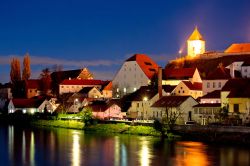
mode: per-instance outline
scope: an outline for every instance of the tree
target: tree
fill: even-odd
[[[90,125],[91,123],[92,125],[93,120],[93,116],[92,109],[89,107],[85,107],[85,109],[84,107],[80,113],[80,117],[81,115],[82,119],[86,126]]]
[[[21,80],[20,64],[20,62],[18,58],[13,58],[11,62],[11,68],[10,75],[11,81],[14,85],[16,81],[17,82]]]
[[[50,70],[48,68],[44,68],[46,69],[43,69],[41,75],[40,73],[40,77],[42,84],[42,90],[44,94],[48,94],[50,89],[51,89],[51,82],[52,82],[50,74]]]
[[[26,53],[23,60],[23,69],[22,76],[22,80],[28,80],[29,79],[31,74],[30,63],[30,58],[29,53]]]
[[[179,108],[175,109],[172,108],[174,107],[166,107],[166,114],[163,116],[161,121],[157,120],[154,121],[154,127],[156,130],[161,132],[161,134],[163,137],[173,131],[173,129],[176,124],[178,118],[181,117],[182,113],[180,109]]]

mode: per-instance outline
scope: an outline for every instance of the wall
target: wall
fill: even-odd
[[[221,90],[224,85],[225,85],[228,80],[203,80],[202,87],[203,95],[207,95],[206,94],[215,90]],[[208,88],[208,84],[209,82],[209,86]],[[221,84],[219,87],[219,83]],[[216,86],[213,86],[214,85]]]
[[[121,68],[118,72],[114,78],[112,82],[113,88],[113,97],[118,97],[117,94],[120,97],[124,95],[124,94],[131,93],[138,89],[142,86],[147,86],[150,80],[148,78],[144,73],[137,63],[136,61],[128,61],[123,64]],[[117,89],[118,87],[118,91],[117,93]]]

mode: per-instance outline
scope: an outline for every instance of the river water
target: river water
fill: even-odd
[[[162,165],[191,166],[208,166],[212,165],[231,166],[239,166],[250,165],[250,150],[246,147],[210,145],[200,142],[194,142],[182,141],[169,143],[168,141],[153,137],[143,136],[119,135],[105,135],[85,133],[81,130],[61,129],[57,128],[51,129],[37,128],[27,129],[14,126],[0,126],[0,166],[16,165],[20,166],[24,165],[59,166],[65,166],[69,165],[76,166],[80,165],[107,166],[135,166],[140,165],[144,166],[153,165],[153,166]]]

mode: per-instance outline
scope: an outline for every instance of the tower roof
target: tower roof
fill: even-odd
[[[204,40],[202,36],[198,30],[198,29],[196,26],[193,32],[188,39],[189,40]]]

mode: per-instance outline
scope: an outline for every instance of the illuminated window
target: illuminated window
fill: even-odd
[[[126,88],[123,89],[124,93],[126,93]]]

